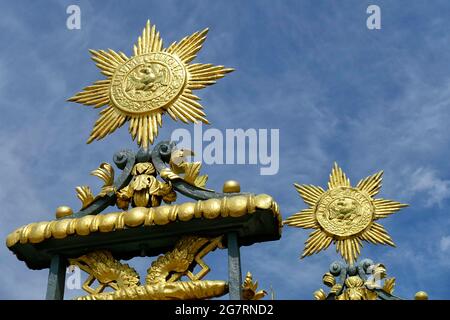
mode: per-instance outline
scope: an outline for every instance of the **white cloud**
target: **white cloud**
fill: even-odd
[[[444,201],[450,197],[450,180],[440,178],[437,171],[426,167],[421,167],[414,170],[410,167],[406,167],[401,170],[398,176],[400,180],[401,184],[399,192],[405,197],[409,198],[411,202],[415,198],[423,202],[427,208],[435,206],[441,207]]]
[[[434,170],[426,168],[419,168],[411,174],[411,183],[409,184],[412,195],[420,193],[425,192],[427,196],[426,199],[426,205],[429,206],[438,205],[440,206],[444,200],[450,197],[450,180],[446,180],[439,178],[437,174]]]
[[[440,249],[444,252],[448,252],[450,249],[450,236],[445,236],[441,238],[440,243]]]

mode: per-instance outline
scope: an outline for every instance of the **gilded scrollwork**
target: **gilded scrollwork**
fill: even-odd
[[[208,175],[200,175],[201,166],[201,162],[191,162],[187,161],[187,156],[193,156],[194,154],[191,150],[183,149],[176,149],[172,151],[169,163],[170,169],[166,170],[162,175],[167,176],[169,179],[180,178],[184,179],[187,182],[192,185],[200,188],[204,188],[208,179]]]
[[[179,280],[182,276],[186,276],[191,280],[201,280],[210,270],[209,266],[206,265],[202,259],[205,255],[219,247],[222,247],[221,241],[223,237],[219,237],[211,239],[194,236],[187,236],[178,241],[174,249],[166,254],[159,257],[155,260],[147,271],[146,284],[152,284],[162,282],[171,282]],[[193,274],[190,270],[196,265],[200,265],[201,269],[197,274]]]
[[[253,277],[251,273],[247,272],[244,282],[242,286],[242,296],[243,300],[259,300],[263,298],[268,294],[265,290],[257,290],[258,286],[258,282],[257,281],[253,281]]]
[[[116,290],[132,287],[139,285],[139,275],[134,268],[130,267],[128,264],[124,264],[115,259],[109,251],[101,250],[84,255],[76,259],[69,259],[69,263],[78,267],[90,275],[84,283],[82,287],[85,291],[91,294],[95,294],[103,292],[106,287],[109,287]],[[97,280],[99,284],[97,288],[92,288],[91,285]]]
[[[76,191],[78,199],[82,202],[81,210],[84,209],[94,202],[97,199],[103,197],[107,194],[111,192],[115,192],[114,181],[114,170],[112,166],[108,163],[101,163],[99,167],[91,172],[91,175],[95,176],[102,180],[104,183],[98,195],[94,196],[93,192],[89,186],[80,186],[76,187]]]
[[[188,236],[180,239],[176,244],[174,249],[159,257],[153,262],[147,272],[146,283],[140,286],[139,276],[133,268],[114,259],[109,251],[97,251],[69,261],[78,266],[90,275],[82,287],[89,295],[77,298],[83,300],[107,300],[150,299],[166,300],[175,299],[202,299],[215,297],[227,293],[228,288],[225,281],[218,281],[202,280],[210,270],[202,258],[210,252],[222,247],[221,243],[222,237],[206,238],[195,236]],[[96,289],[90,286],[96,279],[100,284]],[[198,265],[202,268],[194,275],[192,271]],[[107,286],[113,288],[114,292],[103,292]],[[187,277],[189,281],[180,281],[183,276]],[[258,297],[262,294],[256,293]]]

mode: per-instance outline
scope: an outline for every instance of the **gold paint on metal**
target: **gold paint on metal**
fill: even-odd
[[[226,193],[239,193],[240,191],[240,184],[238,181],[234,180],[229,180],[225,182],[223,186],[223,192]]]
[[[365,285],[364,281],[358,276],[352,276],[345,279],[345,284],[346,288],[342,294],[336,297],[336,300],[375,300],[379,297],[377,293],[368,289]]]
[[[99,167],[91,172],[91,175],[95,176],[102,180],[104,183],[99,194],[96,197],[89,186],[80,186],[76,187],[77,198],[81,201],[82,205],[81,210],[82,210],[89,206],[93,201],[106,195],[111,192],[115,192],[114,181],[114,170],[112,166],[108,163],[101,163]]]
[[[134,54],[130,57],[121,52],[98,50],[90,50],[92,58],[106,79],[100,80],[67,100],[91,106],[95,108],[106,106],[100,113],[100,117],[96,123],[87,142],[99,140],[129,122],[129,131],[133,139],[137,139],[138,145],[145,148],[152,144],[158,133],[158,128],[162,126],[162,115],[167,112],[172,119],[195,123],[200,122],[209,123],[197,96],[192,92],[213,84],[234,69],[208,64],[192,63],[206,38],[208,28],[184,38],[179,42],[175,42],[167,48],[163,48],[163,42],[155,27],[148,21],[134,48]]]
[[[170,183],[159,181],[156,177],[156,171],[152,163],[148,162],[144,163],[139,163],[134,166],[132,170],[132,175],[133,177],[130,183],[116,193],[117,197],[117,205],[120,209],[127,210],[130,204],[134,207],[155,207],[160,206],[161,202],[170,203],[174,202],[176,199],[176,194]]]
[[[295,184],[295,187],[304,201],[309,207],[293,215],[283,222],[287,225],[307,229],[316,229],[310,235],[303,250],[302,258],[316,253],[329,247],[332,242],[336,245],[336,249],[348,263],[352,264],[360,254],[360,249],[363,241],[379,244],[395,246],[391,238],[383,226],[374,221],[388,216],[408,205],[385,199],[374,199],[381,187],[383,171],[381,171],[360,181],[356,187],[352,187],[349,180],[340,167],[335,163],[329,178],[328,191],[316,186]]]
[[[328,296],[322,288],[314,292],[314,298],[317,300],[326,300],[330,294],[334,295],[336,300],[375,300],[379,298],[378,291],[380,291],[392,295],[394,290],[395,282],[395,278],[386,278],[387,275],[385,266],[382,264],[375,264],[368,269],[369,273],[365,282],[359,275],[348,276],[344,281],[344,285],[337,283],[335,277],[329,272],[325,273],[323,277],[323,283],[330,288]]]
[[[183,179],[190,184],[204,189],[208,179],[208,175],[200,175],[201,166],[201,162],[191,162],[187,161],[187,157],[194,155],[193,151],[185,149],[176,149],[172,151],[171,156],[169,163],[170,169],[168,168],[161,173],[161,175],[171,180],[178,178]],[[183,173],[183,176],[178,176]]]
[[[315,300],[326,300],[326,294],[324,290],[322,289],[318,289],[320,290],[315,291],[313,295]]]
[[[112,292],[106,292],[79,297],[77,300],[187,300],[208,299],[222,296],[228,292],[228,286],[226,281],[214,280],[203,280],[199,281],[162,282],[154,285],[145,285],[123,289]]]
[[[193,281],[202,279],[210,272],[210,268],[206,265],[202,259],[206,255],[217,248],[223,248],[222,242],[222,236],[210,239],[196,236],[187,236],[178,241],[173,250],[159,257],[152,263],[150,268],[147,271],[146,284],[155,284],[161,282],[173,282],[179,280],[182,276],[186,276]],[[200,265],[201,269],[197,274],[194,274],[189,270],[193,270],[196,265]]]
[[[341,188],[328,190],[319,200],[316,206],[316,214],[317,220],[320,225],[328,234],[332,234],[344,238],[357,234],[367,228],[372,221],[374,211],[370,197],[359,191],[352,188],[342,187]]]
[[[75,188],[77,196],[77,197],[81,202],[82,203],[81,210],[82,210],[89,206],[95,199],[95,197],[90,187],[88,186],[79,186]]]
[[[325,273],[322,280],[324,284],[328,286],[328,287],[332,287],[336,284],[335,277],[330,273]]]
[[[151,208],[137,207],[130,210],[96,215],[88,215],[81,218],[71,218],[60,220],[46,221],[28,224],[17,229],[8,235],[6,241],[7,246],[11,247],[17,243],[39,243],[51,238],[61,239],[71,235],[88,235],[93,233],[117,231],[132,227],[162,225],[179,221],[188,221],[194,219],[215,219],[221,217],[238,217],[253,213],[259,209],[272,211],[274,216],[278,219],[281,233],[282,223],[278,205],[271,196],[265,194],[255,195],[244,195],[229,197],[172,205],[167,205]]]
[[[416,293],[414,299],[417,300],[428,300],[428,295],[427,293],[423,291],[420,291]]]
[[[242,296],[243,300],[259,300],[263,298],[267,295],[267,292],[264,290],[257,291],[258,286],[258,282],[253,280],[252,274],[248,271],[246,277],[242,286]]]
[[[100,251],[96,251],[82,256],[76,259],[69,259],[70,265],[78,266],[82,270],[89,274],[88,278],[84,283],[82,287],[85,291],[91,294],[97,294],[103,292],[106,287],[109,287],[115,290],[122,289],[139,285],[139,275],[134,268],[131,267],[127,264],[123,264],[115,259],[109,251],[104,250]],[[96,288],[92,288],[91,285],[97,280],[100,285]]]
[[[91,172],[91,175],[95,176],[101,179],[104,183],[98,196],[96,197],[102,197],[109,193],[110,192],[115,192],[115,189],[113,185],[114,183],[114,170],[112,166],[108,163],[101,163],[99,167],[95,170]]]
[[[72,215],[73,213],[73,209],[68,206],[61,206],[57,208],[55,214],[56,218],[61,218]]]
[[[70,259],[70,263],[78,266],[90,275],[82,287],[89,295],[77,298],[81,300],[141,300],[204,299],[217,297],[227,293],[228,287],[226,281],[218,281],[202,280],[210,270],[209,266],[202,260],[204,256],[218,248],[223,248],[221,241],[223,236],[210,239],[196,236],[188,236],[180,239],[172,250],[160,256],[153,262],[148,270],[145,285],[139,284],[139,276],[133,268],[114,259],[108,251],[98,251],[81,257],[77,259]],[[90,286],[96,279],[100,285],[95,289]],[[192,271],[197,265],[202,268],[195,275]],[[112,288],[114,292],[102,292],[108,286]],[[181,281],[182,277],[187,277],[188,281]]]

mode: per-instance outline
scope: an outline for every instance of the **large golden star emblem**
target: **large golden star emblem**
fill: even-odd
[[[362,180],[355,187],[351,186],[350,181],[340,167],[335,163],[329,178],[328,187],[326,191],[319,186],[293,184],[308,207],[285,220],[283,224],[306,229],[316,229],[309,235],[301,258],[311,255],[329,247],[332,242],[336,245],[336,249],[347,262],[351,264],[355,262],[360,253],[363,240],[371,243],[395,246],[391,238],[383,226],[375,221],[386,217],[396,212],[407,205],[395,201],[374,198],[381,190],[383,170]]]
[[[90,50],[94,61],[106,78],[96,82],[68,100],[99,108],[107,105],[100,113],[100,117],[96,122],[87,143],[104,138],[129,120],[129,131],[134,141],[137,137],[137,144],[145,148],[154,141],[162,124],[162,115],[166,112],[175,120],[180,120],[186,123],[191,122],[195,123],[199,121],[208,123],[198,97],[192,92],[212,84],[234,69],[208,64],[190,64],[206,39],[207,29],[184,38],[179,42],[172,43],[168,48],[164,49],[162,40],[155,27],[148,22],[134,47],[134,55],[130,57],[121,52],[98,50]]]

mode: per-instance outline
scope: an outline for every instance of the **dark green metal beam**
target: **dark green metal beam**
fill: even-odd
[[[65,281],[66,269],[66,260],[60,255],[56,254],[52,256],[50,267],[49,270],[48,283],[46,297],[47,300],[63,300],[64,296]]]
[[[230,300],[242,300],[242,289],[241,291],[242,283],[242,277],[240,257],[240,250],[238,236],[237,232],[231,232],[227,234],[228,258],[229,286],[229,296]]]

